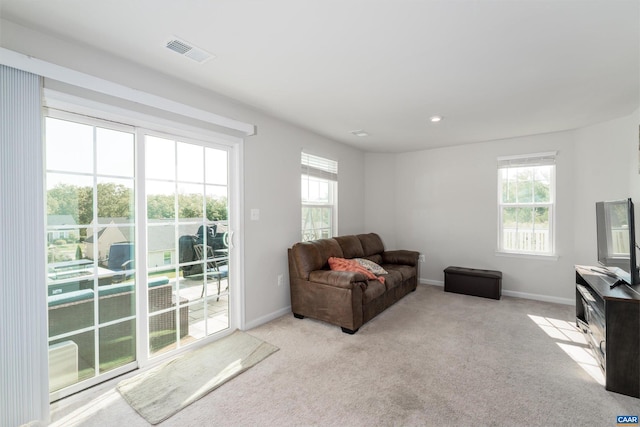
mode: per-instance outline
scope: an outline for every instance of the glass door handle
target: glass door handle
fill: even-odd
[[[234,235],[234,231],[229,230],[224,233],[223,238],[223,242],[224,248],[219,250],[219,252],[224,252],[228,254],[231,249],[235,246],[233,242]]]
[[[235,232],[232,230],[230,230],[227,234],[227,236],[225,236],[227,241],[224,243],[226,243],[228,248],[231,249],[233,249],[235,245],[234,244],[234,238]]]

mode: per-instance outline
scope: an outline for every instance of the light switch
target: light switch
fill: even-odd
[[[254,221],[258,221],[260,218],[260,210],[258,209],[251,209],[251,220]]]

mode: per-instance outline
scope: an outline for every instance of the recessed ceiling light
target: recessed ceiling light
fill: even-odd
[[[443,120],[443,117],[439,115],[433,115],[435,116],[431,116],[429,120],[431,121],[429,122],[435,123],[439,122]]]
[[[351,133],[356,136],[360,137],[364,137],[369,136],[369,134],[363,130],[354,130],[349,133]]]

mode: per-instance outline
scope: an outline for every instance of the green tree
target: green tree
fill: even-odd
[[[93,192],[91,187],[80,187],[68,184],[60,184],[48,191],[47,212],[51,215],[71,215],[78,224],[90,224],[93,219]],[[109,183],[99,183],[97,189],[98,217],[119,217],[132,218],[134,210],[134,197],[133,190],[121,184]],[[174,195],[155,194],[147,196],[147,211],[149,219],[170,219],[175,218]],[[179,218],[203,218],[203,196],[199,194],[179,194],[178,198]],[[206,218],[211,221],[228,220],[227,197],[218,198],[208,197],[206,201]]]
[[[133,192],[131,189],[121,184],[109,183],[99,183],[97,186],[98,202],[98,217],[117,217],[132,218],[134,201]]]
[[[178,194],[179,218],[202,218],[203,214],[203,209],[202,202],[203,198],[201,194]]]
[[[83,187],[67,184],[59,184],[47,192],[47,213],[51,215],[71,215],[78,224],[90,224],[93,220],[93,189],[88,186]],[[101,183],[97,185],[98,217],[120,217],[131,218],[133,211],[133,191],[122,184],[108,183]]]
[[[86,224],[90,223],[93,217],[93,210],[92,191],[91,187],[80,187],[68,184],[59,184],[47,192],[47,213],[51,215],[71,215],[77,224]]]
[[[207,199],[206,209],[207,219],[213,221],[227,220],[228,218],[227,197],[222,197],[218,199],[210,198]]]
[[[147,198],[147,214],[149,219],[170,219],[175,217],[174,200],[173,195],[166,195],[159,194],[155,195],[149,195]]]
[[[502,198],[504,203],[544,203],[550,201],[550,168],[546,167],[522,167],[510,169],[507,177],[506,172],[503,172],[502,179]],[[530,208],[520,208],[504,208],[503,213],[503,223],[507,225],[524,224],[531,224],[533,220],[537,224],[548,224],[548,220],[549,208],[536,207],[532,217]]]

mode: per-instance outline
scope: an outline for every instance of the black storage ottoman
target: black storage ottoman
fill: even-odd
[[[445,281],[444,288],[445,292],[450,292],[495,299],[501,299],[502,277],[502,272],[493,270],[486,270],[451,266],[444,269]]]

